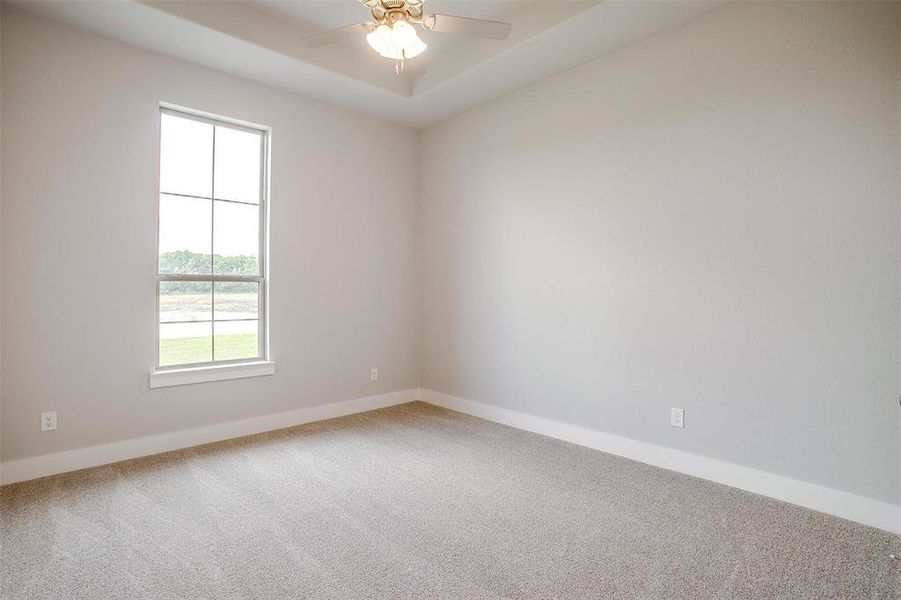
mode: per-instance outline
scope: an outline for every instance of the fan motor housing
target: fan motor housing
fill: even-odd
[[[389,25],[399,20],[416,20],[422,17],[422,0],[374,0],[371,2],[365,2],[371,9],[373,19],[378,23],[383,23],[388,22]]]

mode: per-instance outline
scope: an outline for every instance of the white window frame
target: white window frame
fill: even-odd
[[[269,157],[271,128],[165,103],[159,105],[159,118],[160,130],[162,115],[166,114],[210,124],[216,126],[250,132],[261,135],[261,152],[260,175],[258,276],[231,275],[161,274],[159,267],[159,196],[163,194],[210,200],[212,204],[211,228],[215,218],[215,183],[211,189],[211,197],[206,197],[177,194],[159,189],[159,170],[157,179],[156,284],[155,340],[156,356],[155,367],[150,374],[149,383],[151,388],[274,374],[276,364],[269,359],[269,305],[268,300],[269,274],[268,270],[269,228]],[[258,325],[258,356],[253,358],[160,366],[159,312],[160,308],[160,283],[173,281],[198,281],[211,283],[213,303],[215,300],[215,282],[246,282],[259,284]],[[215,182],[215,128],[213,138],[213,159],[211,176]],[[215,318],[211,314],[213,355],[215,351]],[[158,143],[158,160],[161,149]],[[211,261],[214,254],[211,246]]]

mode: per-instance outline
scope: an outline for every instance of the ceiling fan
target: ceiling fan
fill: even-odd
[[[364,6],[370,9],[372,20],[354,24],[308,37],[302,40],[301,44],[307,47],[320,47],[359,33],[365,33],[368,45],[383,57],[395,60],[397,73],[403,70],[404,61],[420,55],[428,46],[418,37],[416,30],[417,26],[428,31],[442,33],[456,33],[497,40],[504,40],[509,36],[512,24],[495,21],[437,14],[424,14],[423,9],[423,0],[357,0]]]

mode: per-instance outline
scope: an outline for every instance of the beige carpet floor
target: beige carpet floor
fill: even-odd
[[[901,550],[900,537],[734,489],[418,403],[7,486],[0,490],[3,599],[132,598],[549,598],[901,598],[901,561],[890,561],[889,554]]]

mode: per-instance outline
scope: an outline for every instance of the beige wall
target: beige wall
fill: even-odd
[[[899,246],[898,116],[901,109],[898,3],[741,3],[498,100],[426,130],[422,140],[421,231],[423,318],[421,385],[426,388],[717,458],[893,503],[901,503],[899,392],[901,250]],[[685,408],[685,430],[669,427],[669,407]]]
[[[2,41],[2,198],[2,357],[2,457],[4,461],[415,387],[417,383],[414,235],[415,187],[406,178],[383,178],[378,158],[385,156],[413,164],[416,134],[410,130],[94,36],[10,9],[4,13]],[[272,126],[271,229],[271,350],[279,369],[275,376],[149,391],[146,377],[154,363],[157,112],[160,100]],[[39,412],[57,409],[59,431],[39,434]],[[369,383],[370,366],[382,369],[379,383]]]
[[[901,12],[896,4],[744,3],[625,49],[416,134],[412,131],[5,9],[2,32],[2,211],[2,306],[0,459],[6,461],[413,387],[423,387],[718,458],[886,501],[901,502],[901,419],[897,404],[901,377],[901,143]],[[272,349],[279,373],[271,377],[149,391],[145,377],[153,364],[157,105],[162,100],[272,126]],[[377,158],[386,154],[422,168],[419,193],[405,178],[384,178]],[[37,432],[40,411],[58,409],[61,428],[47,435]],[[686,408],[686,430],[668,427],[670,406]],[[383,380],[370,384],[368,370],[380,367]]]
[[[2,204],[2,171],[3,160],[2,151],[2,117],[0,117],[0,315],[2,315]],[[2,49],[3,45],[2,40],[2,35],[3,11],[0,7],[0,115],[2,115]],[[0,367],[0,449],[2,449],[3,437],[3,418],[2,381],[2,367]],[[0,318],[0,365],[2,365],[2,318]],[[0,462],[2,462],[2,450],[0,450]]]

